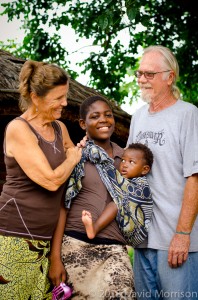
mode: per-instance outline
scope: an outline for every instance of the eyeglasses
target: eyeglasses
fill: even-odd
[[[145,78],[148,79],[153,79],[155,74],[166,72],[170,72],[172,70],[168,70],[159,72],[146,72],[140,71],[136,70],[138,71],[134,71],[134,75],[138,78],[140,78],[143,74]]]

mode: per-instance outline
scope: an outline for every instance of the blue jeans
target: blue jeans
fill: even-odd
[[[198,299],[198,252],[193,252],[189,253],[188,259],[181,267],[175,268],[170,268],[168,264],[168,251],[149,249],[135,249],[134,264],[134,269],[135,285],[136,295],[138,300],[146,300],[144,299],[152,300],[156,299],[161,300],[181,300],[179,299],[188,300],[193,300]]]

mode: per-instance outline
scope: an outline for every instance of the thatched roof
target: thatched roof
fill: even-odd
[[[11,116],[15,117],[21,113],[19,110],[18,105],[19,96],[18,89],[18,78],[20,70],[25,60],[13,56],[8,52],[0,50],[0,116]],[[83,100],[89,96],[94,95],[102,95],[95,90],[85,86],[76,81],[71,79],[69,92],[68,95],[68,105],[62,117],[62,121],[66,123],[70,132],[71,137],[75,135],[74,142],[78,141],[79,136],[85,135],[79,128],[78,121],[79,107]],[[121,145],[125,145],[127,139],[131,116],[125,112],[120,108],[113,102],[112,105],[116,123],[115,133],[113,139]]]

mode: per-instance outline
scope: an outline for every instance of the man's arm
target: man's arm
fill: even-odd
[[[194,174],[187,179],[184,191],[184,194],[182,206],[177,226],[175,235],[174,235],[169,247],[168,260],[169,266],[175,268],[180,266],[187,260],[190,244],[190,232],[191,232],[198,213],[198,174]]]

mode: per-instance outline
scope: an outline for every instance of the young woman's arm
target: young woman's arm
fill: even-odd
[[[55,231],[52,240],[51,244],[50,261],[49,277],[51,280],[54,286],[58,286],[61,282],[65,282],[66,278],[66,272],[63,264],[61,258],[61,250],[62,240],[64,232],[66,221],[67,210],[64,207],[64,203],[62,203],[59,220]]]

